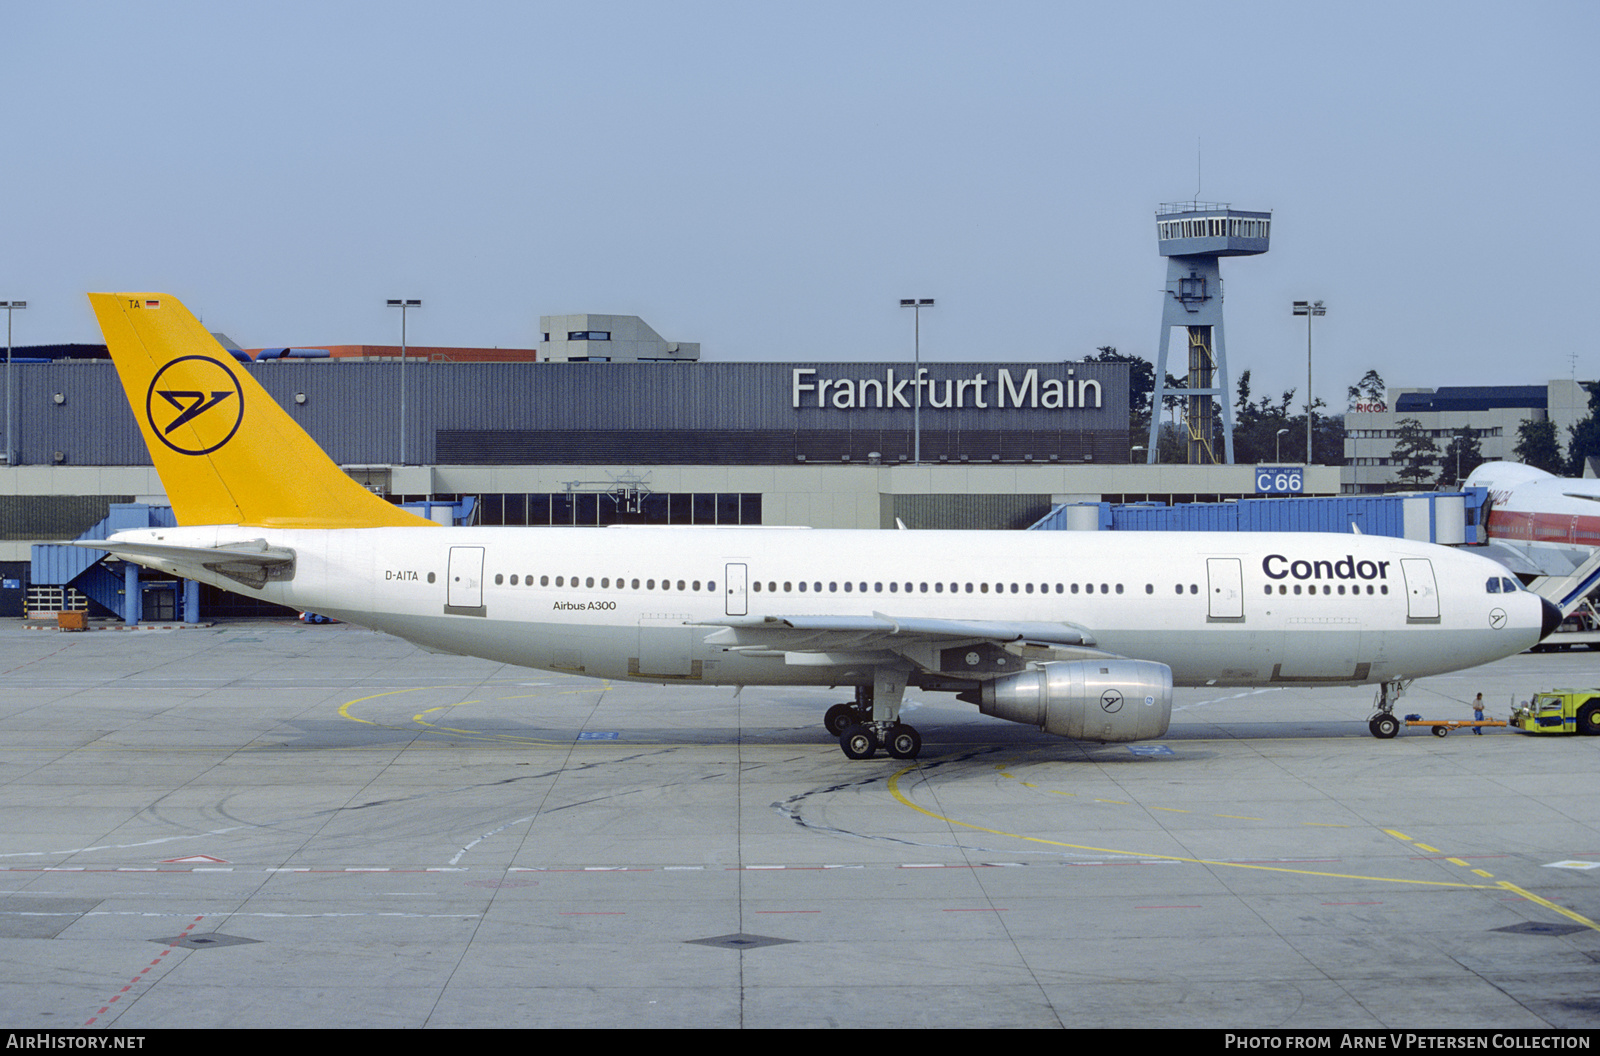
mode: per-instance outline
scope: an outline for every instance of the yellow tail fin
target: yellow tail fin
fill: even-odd
[[[341,470],[175,297],[153,293],[91,293],[90,298],[135,417],[180,524],[234,524],[256,526],[325,528],[429,525],[433,524],[372,494]]]

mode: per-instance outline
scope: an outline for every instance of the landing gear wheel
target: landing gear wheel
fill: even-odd
[[[840,703],[829,708],[825,715],[824,724],[828,732],[835,737],[841,736],[847,727],[860,721],[860,716],[854,704]]]
[[[1369,729],[1374,737],[1381,739],[1390,739],[1396,736],[1400,727],[1399,721],[1391,714],[1381,714],[1373,717],[1369,722]]]
[[[898,759],[916,759],[920,753],[921,739],[917,731],[909,725],[897,723],[889,732],[886,747],[891,757]]]
[[[1576,728],[1580,734],[1591,735],[1600,735],[1600,701],[1591,699],[1576,711]]]
[[[1442,726],[1434,726],[1432,729],[1433,734],[1437,737],[1443,738],[1447,736],[1449,732],[1448,727]]]
[[[878,743],[875,734],[868,728],[858,723],[851,723],[840,736],[841,749],[848,758],[856,760],[872,758],[876,753]]]

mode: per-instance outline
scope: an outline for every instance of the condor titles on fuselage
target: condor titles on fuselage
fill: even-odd
[[[1553,608],[1526,591],[1502,589],[1502,568],[1472,554],[1405,540],[1360,535],[779,530],[770,528],[444,528],[414,516],[365,491],[334,464],[174,297],[154,294],[90,294],[106,340],[181,527],[124,532],[91,544],[128,560],[294,608],[386,631],[427,647],[534,667],[655,683],[854,686],[855,700],[831,707],[823,722],[851,757],[918,755],[921,735],[898,714],[906,686],[956,693],[988,714],[1074,737],[1113,742],[1161,736],[1168,726],[1173,685],[1403,684],[1413,678],[1485,663],[1527,649],[1554,625]],[[1398,728],[1386,693],[1372,728],[1385,737]]]

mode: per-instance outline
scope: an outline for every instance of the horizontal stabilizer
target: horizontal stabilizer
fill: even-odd
[[[191,578],[202,570],[220,574],[257,590],[270,580],[293,579],[295,554],[292,549],[268,546],[264,540],[256,540],[217,548],[193,547],[141,542],[121,542],[114,540],[77,540],[69,545],[105,551],[124,560]]]

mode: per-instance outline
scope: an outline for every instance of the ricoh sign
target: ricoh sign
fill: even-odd
[[[817,368],[791,367],[791,405],[792,409],[873,410],[914,409],[919,399],[924,409],[1001,410],[1098,410],[1106,405],[1107,395],[1099,378],[1077,376],[1077,368],[1068,364],[1042,367],[1002,367],[974,369],[971,374],[952,377],[930,377],[931,368],[885,367],[881,373],[856,374],[843,367],[828,371]],[[973,368],[970,364],[949,366],[962,372]]]

